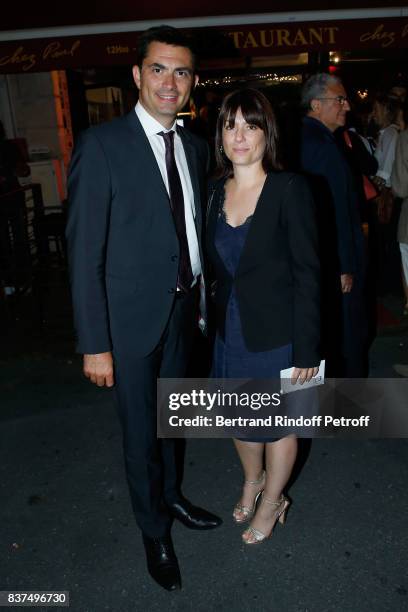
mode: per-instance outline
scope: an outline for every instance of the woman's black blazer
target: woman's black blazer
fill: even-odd
[[[225,338],[225,319],[228,300],[233,286],[236,294],[245,343],[249,351],[257,352],[269,350],[293,342],[295,367],[312,367],[319,364],[320,298],[320,273],[317,249],[317,232],[314,203],[305,179],[301,176],[286,172],[273,172],[268,174],[254,213],[235,276],[229,274],[217,252],[214,242],[218,214],[223,201],[225,179],[218,181],[210,194],[210,202],[207,214],[207,251],[211,267],[216,280],[215,300],[218,333]]]

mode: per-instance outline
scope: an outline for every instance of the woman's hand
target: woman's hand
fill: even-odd
[[[291,378],[291,383],[294,385],[298,381],[301,385],[305,382],[310,382],[311,378],[317,375],[319,368],[318,366],[310,368],[294,368]]]

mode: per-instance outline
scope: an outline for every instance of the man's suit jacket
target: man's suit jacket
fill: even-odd
[[[305,117],[303,123],[301,157],[302,167],[310,180],[310,184],[318,209],[318,217],[320,229],[321,252],[322,262],[330,274],[338,276],[342,274],[362,274],[364,241],[360,221],[357,188],[347,161],[337,144],[334,135],[322,122],[310,117]]]
[[[82,353],[94,354],[113,350],[124,355],[143,356],[151,352],[158,343],[167,323],[175,296],[179,261],[179,246],[167,191],[152,149],[134,110],[126,116],[89,129],[81,135],[72,157],[68,184],[69,208],[67,235],[75,325],[78,339],[77,350]],[[179,128],[189,168],[195,200],[195,222],[200,246],[202,229],[202,206],[205,201],[205,178],[208,157],[207,144],[183,128]]]
[[[215,298],[217,314],[217,327],[221,337],[225,338],[225,316],[229,297],[234,286],[238,303],[244,339],[248,350],[258,352],[293,343],[294,365],[298,367],[313,367],[320,363],[319,343],[320,323],[319,263],[317,252],[317,234],[314,203],[305,180],[300,176],[286,172],[274,172],[268,174],[253,217],[235,276],[231,277],[218,253],[215,244],[215,234],[220,206],[223,202],[224,180],[220,181],[216,186],[208,214],[207,237],[207,251],[217,280]]]

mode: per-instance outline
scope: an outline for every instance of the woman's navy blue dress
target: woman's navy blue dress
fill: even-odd
[[[250,352],[246,347],[243,335],[237,299],[233,288],[227,305],[225,327],[225,342],[217,333],[215,341],[212,371],[212,378],[280,378],[280,370],[292,367],[292,345],[290,344],[262,352]],[[215,237],[215,246],[229,274],[234,277],[251,222],[252,216],[248,218],[242,225],[235,227],[228,224],[223,207],[223,196],[219,208]]]
[[[280,379],[280,370],[292,367],[292,345],[289,344],[266,351],[258,352],[252,352],[247,349],[243,336],[238,304],[233,286],[227,305],[225,327],[225,342],[217,332],[214,347],[212,374],[213,378],[241,378]],[[235,227],[228,224],[223,206],[225,194],[220,198],[215,237],[215,247],[227,270],[234,277],[252,220],[252,216],[248,217],[242,225]],[[273,442],[280,438],[252,438],[241,438],[253,442]]]

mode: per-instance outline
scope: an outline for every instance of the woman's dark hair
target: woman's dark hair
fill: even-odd
[[[235,119],[238,109],[241,109],[243,117],[248,124],[255,125],[264,132],[266,144],[262,163],[264,171],[268,172],[281,169],[281,165],[278,160],[277,147],[278,136],[277,125],[275,115],[271,105],[267,98],[258,90],[250,88],[235,91],[229,94],[224,98],[217,121],[215,144],[215,148],[216,168],[215,173],[217,177],[229,177],[233,175],[233,167],[231,162],[225,155],[222,148],[222,138],[223,128],[228,121],[229,126],[234,127]]]
[[[382,93],[378,93],[374,99],[374,103],[377,103],[384,108],[389,124],[393,123],[397,120],[399,112],[401,108],[401,104],[397,99],[391,98],[386,94]]]
[[[402,109],[403,119],[405,123],[405,129],[408,129],[408,96],[407,96],[402,104]]]
[[[173,27],[165,25],[153,27],[142,33],[138,41],[137,56],[137,64],[141,70],[143,62],[148,53],[149,45],[153,42],[158,42],[174,46],[177,46],[187,48],[191,53],[193,66],[195,70],[196,58],[192,43],[181,31]]]

